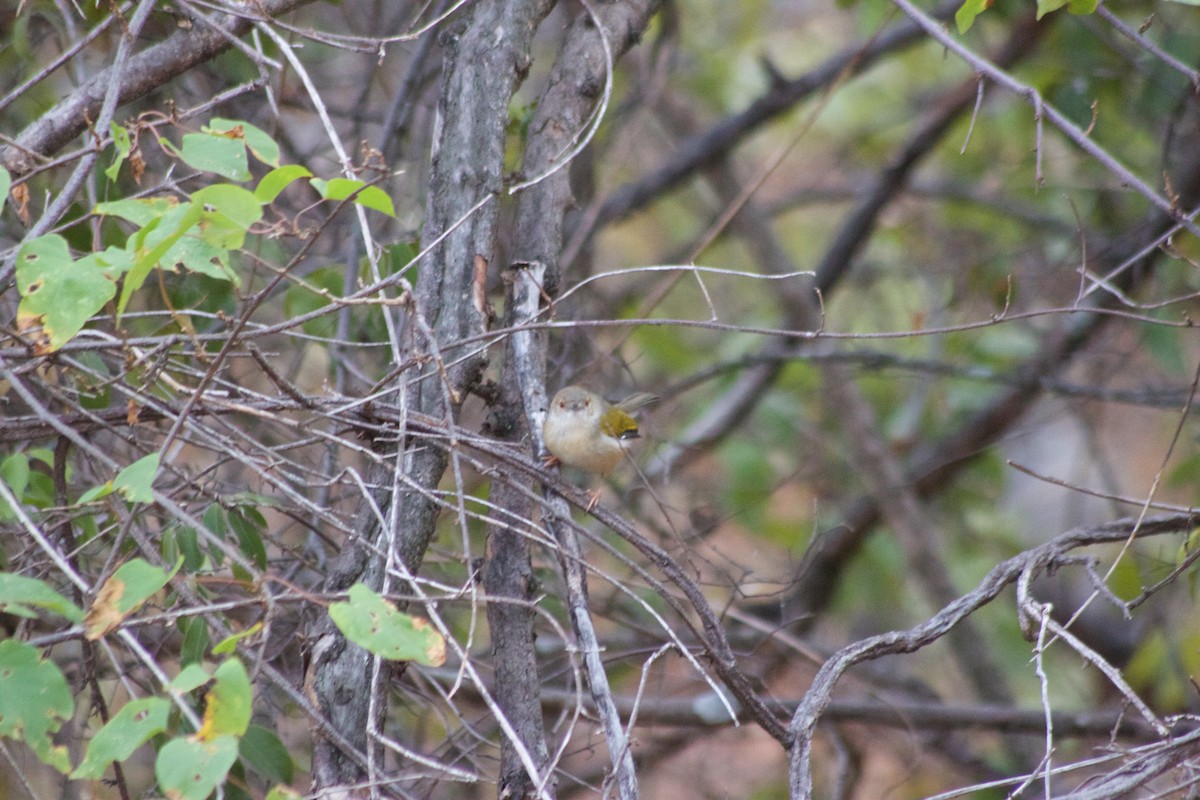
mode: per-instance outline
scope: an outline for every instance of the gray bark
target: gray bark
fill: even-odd
[[[494,262],[498,213],[495,197],[502,187],[503,158],[509,101],[530,66],[530,44],[536,27],[552,6],[551,0],[469,4],[462,21],[443,34],[444,66],[438,101],[439,126],[435,135],[423,242],[442,241],[421,261],[409,329],[408,357],[423,359],[423,370],[403,372],[393,388],[405,393],[407,409],[454,424],[462,401],[478,380],[486,363],[486,352],[458,345],[463,339],[484,332],[488,323],[477,270],[480,258],[485,266]],[[443,444],[407,433],[402,419],[398,433],[406,482],[395,481],[387,467],[377,467],[370,477],[376,504],[385,520],[395,520],[394,538],[382,530],[372,502],[363,501],[355,540],[348,542],[325,587],[333,592],[359,580],[376,589],[382,582],[385,550],[391,540],[407,571],[416,573],[434,532],[438,507],[431,497],[449,461]],[[307,682],[311,696],[335,731],[364,751],[348,754],[319,728],[313,763],[314,790],[327,793],[375,778],[364,769],[368,729],[382,720],[370,720],[372,660],[325,621],[314,640]],[[373,708],[382,716],[387,703],[380,697]]]

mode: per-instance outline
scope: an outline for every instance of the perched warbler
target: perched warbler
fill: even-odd
[[[553,399],[543,425],[543,439],[553,458],[547,459],[547,464],[560,463],[603,476],[611,472],[624,457],[624,442],[639,437],[638,424],[632,413],[658,398],[641,392],[613,405],[595,393],[574,384],[560,389]],[[598,498],[597,492],[588,507],[594,506]]]

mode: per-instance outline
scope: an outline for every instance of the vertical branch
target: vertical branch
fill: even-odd
[[[542,295],[555,296],[560,283],[559,264],[564,217],[573,200],[568,173],[561,161],[574,149],[610,78],[610,61],[637,42],[658,5],[654,0],[636,0],[632,2],[608,4],[580,15],[568,31],[531,125],[522,165],[526,176],[543,175],[520,193],[517,210],[512,295],[517,302],[533,303],[524,319],[532,319]],[[569,510],[562,498],[548,495],[549,512],[545,520],[559,543],[559,558],[568,589],[568,607],[588,677],[588,683],[601,720],[617,780],[619,797],[626,800],[638,797],[636,773],[627,737],[609,688],[587,604],[586,570],[578,537],[560,520],[569,518]],[[526,408],[524,425],[533,433],[536,453],[546,452],[541,441],[541,425],[547,405],[545,387],[545,336],[526,331],[514,334],[506,353],[505,382],[515,377],[519,386],[502,386],[502,397],[516,399],[518,390]]]
[[[372,468],[367,482],[374,496],[362,498],[357,516],[356,538],[348,542],[326,582],[327,591],[338,591],[359,580],[377,589],[383,578],[382,545],[389,539],[380,528],[382,519],[394,527],[394,546],[408,573],[417,573],[435,529],[437,507],[432,498],[449,460],[446,451],[407,431],[406,413],[414,411],[454,424],[463,399],[478,381],[486,362],[486,352],[456,346],[459,341],[485,331],[489,320],[478,288],[483,278],[476,266],[494,261],[498,211],[492,199],[501,188],[509,100],[528,69],[530,44],[538,24],[553,5],[552,0],[525,0],[507,3],[480,3],[469,6],[463,21],[443,35],[444,69],[439,91],[437,132],[434,141],[423,239],[438,242],[422,263],[408,330],[410,354],[427,365],[422,374],[389,387],[400,395],[399,452],[389,443],[377,443],[386,456],[380,464],[394,463],[404,476],[400,481],[386,465]],[[336,731],[359,747],[366,747],[366,731],[380,728],[380,719],[370,719],[372,706],[362,687],[371,685],[371,661],[362,649],[349,644],[326,619],[314,639],[306,684],[313,699]],[[330,738],[319,738],[312,757],[315,790],[365,782],[361,759],[351,759]],[[374,703],[378,716],[386,712],[386,702]]]
[[[569,518],[569,508],[565,500],[547,491],[547,511],[555,516],[548,516],[546,522],[559,545],[558,553],[567,588],[567,606],[583,659],[591,695],[605,735],[617,785],[617,796],[622,800],[636,800],[639,796],[636,771],[627,735],[621,724],[619,712],[611,692],[600,654],[601,649],[587,604],[586,568],[578,535],[564,520]]]
[[[494,481],[489,496],[495,507],[506,510],[514,524],[497,522],[488,526],[488,553],[483,578],[488,598],[504,598],[506,602],[488,602],[487,611],[494,665],[497,703],[544,775],[549,758],[540,698],[541,691],[534,640],[534,616],[531,604],[536,593],[528,538],[518,526],[535,515],[531,495],[508,481]],[[518,328],[535,319],[540,309],[542,265],[530,265],[530,269],[513,269],[504,273],[506,287],[505,328],[519,329],[508,340],[498,397],[485,430],[500,439],[515,443],[527,439],[529,428],[522,410],[521,386],[541,386],[541,381],[528,378],[536,362],[532,354],[544,352],[544,333]],[[540,796],[539,788],[552,795],[554,786],[538,787],[526,769],[513,742],[502,737],[498,796],[518,800]]]

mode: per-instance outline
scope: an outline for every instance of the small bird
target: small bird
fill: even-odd
[[[559,390],[553,399],[543,425],[543,436],[546,446],[552,455],[547,461],[547,465],[560,463],[605,477],[623,459],[625,451],[623,442],[639,437],[638,423],[631,414],[638,409],[658,399],[654,395],[642,393],[635,394],[614,405],[593,392],[576,385],[570,385]],[[599,498],[599,491],[593,494],[588,510],[594,507]]]

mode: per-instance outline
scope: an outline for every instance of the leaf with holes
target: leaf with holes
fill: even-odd
[[[414,661],[431,666],[440,666],[445,660],[445,643],[443,637],[424,620],[401,612],[386,600],[363,584],[356,584],[348,590],[349,602],[333,602],[328,609],[330,617],[341,631],[352,641],[373,653],[387,659]]]
[[[43,659],[39,651],[31,646],[10,639],[0,642],[0,736],[25,742],[42,761],[63,772],[70,768],[66,746],[54,744],[51,737],[75,711],[70,689],[62,673],[54,663]]]
[[[160,749],[155,765],[155,774],[160,788],[170,800],[204,800],[224,781],[238,754],[238,739],[233,736],[223,736],[210,741],[202,741],[192,738],[181,738],[170,741]]]
[[[17,314],[18,329],[35,339],[38,352],[55,351],[77,334],[89,320],[101,310],[115,295],[116,285],[93,258],[76,261],[72,259],[66,240],[54,233],[34,239],[23,246],[17,258],[16,271],[18,290],[21,296]]]
[[[129,702],[101,728],[89,743],[83,760],[69,776],[73,779],[84,779],[97,780],[102,778],[110,763],[124,761],[130,757],[135,750],[154,736],[166,730],[171,706],[164,698],[149,697]]]

